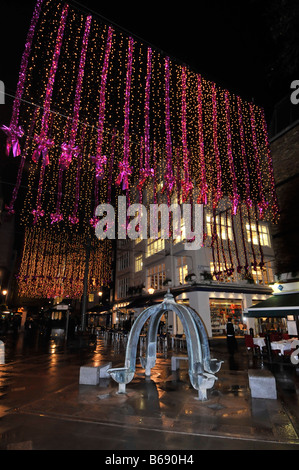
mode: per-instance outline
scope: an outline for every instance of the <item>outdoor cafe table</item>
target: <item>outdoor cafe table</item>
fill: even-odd
[[[292,348],[292,342],[298,338],[292,338],[292,339],[277,341],[275,341],[271,342],[271,349],[274,350],[278,350],[280,351],[279,355],[284,355],[285,351],[290,351]]]
[[[262,337],[254,337],[253,340],[254,344],[258,346],[259,346],[261,352],[262,352],[262,348],[266,346],[265,339]]]

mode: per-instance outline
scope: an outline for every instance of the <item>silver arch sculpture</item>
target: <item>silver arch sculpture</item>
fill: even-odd
[[[157,336],[159,324],[162,316],[166,311],[174,311],[182,322],[186,338],[187,346],[189,368],[188,369],[190,381],[194,389],[198,390],[198,398],[201,400],[207,400],[207,389],[212,388],[217,378],[215,374],[220,370],[222,362],[215,359],[211,359],[208,338],[203,324],[199,316],[192,308],[176,303],[172,295],[169,291],[164,297],[164,301],[160,304],[149,307],[140,314],[135,321],[131,329],[128,339],[126,350],[125,363],[123,368],[115,368],[107,371],[111,376],[119,385],[119,393],[125,393],[127,384],[132,381],[135,374],[137,349],[140,333],[146,321],[150,318],[147,339],[147,344],[146,357],[141,359],[141,364],[145,371],[145,376],[150,376],[151,370],[155,365],[156,361],[157,345]]]

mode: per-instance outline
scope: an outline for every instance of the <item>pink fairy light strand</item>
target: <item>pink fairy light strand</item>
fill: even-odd
[[[168,56],[165,59],[165,120],[166,142],[166,156],[167,160],[165,178],[165,183],[162,190],[162,194],[167,189],[168,201],[170,203],[170,195],[173,189],[175,183],[175,179],[173,174],[172,157],[172,142],[170,118],[170,60]]]
[[[38,185],[37,208],[31,212],[34,216],[34,220],[33,223],[36,224],[39,218],[44,216],[45,212],[41,208],[41,198],[46,167],[49,163],[49,151],[54,144],[54,141],[48,137],[49,125],[49,119],[50,107],[53,90],[60,54],[64,33],[68,15],[69,6],[65,5],[63,9],[60,21],[52,63],[46,90],[46,97],[44,103],[44,110],[41,127],[41,134],[34,137],[35,142],[38,144],[36,149],[33,154],[33,160],[37,163],[42,154],[42,162],[39,183]],[[50,119],[51,123],[52,119]]]
[[[236,215],[240,197],[238,193],[237,180],[235,172],[234,159],[233,160],[232,145],[231,125],[230,118],[230,108],[229,95],[228,91],[225,91],[225,105],[226,111],[227,133],[227,150],[229,162],[232,181],[233,190],[232,203],[232,209],[233,215]]]
[[[140,202],[142,202],[142,189],[146,182],[148,178],[154,176],[154,169],[150,167],[150,93],[151,89],[152,57],[152,52],[151,48],[148,48],[147,57],[147,71],[145,93],[145,127],[144,138],[145,139],[141,138],[140,154],[140,175],[139,179],[138,188],[140,196]],[[144,147],[144,163],[143,160],[143,145]]]
[[[106,46],[101,78],[100,97],[99,113],[98,126],[98,130],[97,149],[96,156],[93,158],[95,162],[96,166],[96,179],[99,180],[104,177],[104,170],[103,166],[108,162],[106,156],[102,155],[103,137],[104,131],[105,113],[106,91],[107,78],[108,74],[110,57],[112,47],[112,43],[114,31],[112,27],[109,27],[107,37]]]
[[[39,108],[36,108],[31,122],[28,134],[26,139],[25,146],[25,150],[23,151],[21,160],[20,165],[18,171],[17,179],[15,187],[14,187],[11,200],[9,204],[10,205],[5,208],[7,209],[9,214],[14,214],[14,204],[17,198],[21,182],[25,163],[29,148],[30,143],[35,125]]]
[[[250,117],[252,136],[252,140],[253,144],[254,152],[255,165],[257,174],[257,180],[260,199],[261,197],[261,202],[258,203],[259,210],[261,220],[264,216],[264,212],[267,206],[267,204],[265,200],[264,191],[262,180],[260,164],[259,155],[259,151],[257,143],[256,127],[256,123],[253,105],[250,102],[249,106],[250,112]]]
[[[221,163],[218,144],[218,123],[217,104],[216,87],[214,82],[212,85],[212,96],[213,118],[213,131],[214,151],[216,163],[217,171],[217,182],[216,197],[214,197],[213,204],[214,207],[217,207],[219,201],[222,197],[222,172]]]
[[[130,132],[129,134],[130,126],[130,104],[131,92],[132,70],[134,43],[133,38],[129,38],[128,53],[127,63],[126,82],[125,98],[124,117],[124,160],[119,163],[119,167],[120,173],[115,183],[119,186],[122,182],[122,190],[128,190],[129,186],[129,176],[133,173],[129,163],[130,157]]]
[[[245,180],[246,202],[246,204],[250,207],[252,207],[252,204],[250,192],[250,179],[247,161],[246,154],[245,146],[244,129],[242,110],[241,101],[240,97],[237,97],[238,116],[239,128],[240,138],[241,148],[242,160],[244,176]]]
[[[1,130],[5,132],[7,136],[6,153],[8,156],[12,150],[13,157],[21,156],[21,148],[19,142],[19,140],[24,134],[22,127],[18,126],[19,114],[20,107],[24,90],[24,87],[26,79],[29,59],[36,27],[40,16],[43,0],[38,0],[36,4],[26,40],[25,49],[22,57],[19,76],[13,108],[12,115],[9,127],[2,125]]]
[[[42,120],[42,128],[46,133],[48,130],[48,117],[50,109],[51,102],[57,69],[60,56],[61,48],[66,24],[68,15],[69,6],[66,4],[63,9],[59,27],[57,37],[53,58],[48,80],[46,91],[46,95],[44,103],[44,114]]]
[[[26,40],[25,47],[21,62],[19,78],[17,86],[16,94],[15,99],[13,106],[12,116],[11,120],[10,125],[18,126],[19,110],[20,106],[24,89],[25,82],[27,74],[28,64],[35,32],[36,26],[38,22],[44,0],[38,0],[36,4],[30,26]]]
[[[86,125],[84,125],[84,126],[81,138],[80,149],[78,160],[76,179],[75,200],[74,208],[72,216],[69,216],[69,220],[71,224],[75,225],[79,223],[79,219],[77,215],[79,205],[80,189],[80,178],[81,174],[82,158],[84,144],[86,131]]]
[[[73,121],[71,131],[71,136],[70,143],[74,146],[77,133],[78,124],[79,120],[79,115],[81,100],[82,84],[83,84],[85,64],[89,38],[91,27],[92,16],[88,16],[86,19],[85,28],[82,44],[81,54],[77,81],[75,97],[73,115]]]
[[[69,167],[74,157],[78,157],[79,149],[75,144],[78,128],[79,118],[81,99],[82,87],[83,83],[87,49],[91,26],[92,16],[87,16],[85,24],[85,29],[83,38],[82,45],[79,68],[77,80],[74,104],[72,124],[69,143],[65,142],[61,145],[62,153],[60,159],[60,163],[62,170],[67,170]]]
[[[274,175],[273,166],[270,148],[268,136],[267,127],[264,110],[263,109],[261,110],[262,124],[264,138],[267,154],[267,158],[269,175],[271,188],[272,206],[274,214],[273,213],[274,219],[276,219],[279,213],[279,209],[276,191],[275,188],[275,182]]]
[[[112,203],[111,202],[112,186],[112,181],[113,169],[115,154],[115,148],[116,134],[115,130],[114,130],[112,138],[111,149],[109,167],[109,176],[108,181],[107,200],[108,204]]]
[[[199,157],[201,177],[200,194],[198,199],[198,203],[207,204],[207,190],[208,190],[206,178],[206,172],[205,161],[204,148],[203,125],[203,121],[202,98],[202,82],[201,77],[202,76],[198,75],[198,118],[199,140]]]
[[[187,106],[186,97],[187,83],[186,68],[182,66],[182,108],[181,112],[182,116],[181,122],[182,128],[182,135],[183,155],[184,179],[181,184],[182,188],[182,196],[183,202],[186,202],[193,188],[193,185],[190,179],[189,164],[188,148],[187,139]]]
[[[124,158],[127,163],[129,162],[130,154],[130,137],[129,133],[130,123],[130,107],[131,89],[132,71],[133,53],[134,45],[134,41],[131,37],[129,40],[128,56],[127,69],[126,80],[125,103],[125,114],[124,137]]]
[[[152,49],[148,47],[147,56],[147,75],[146,79],[145,98],[145,167],[147,170],[149,166],[150,152],[150,100],[151,84],[152,62]]]

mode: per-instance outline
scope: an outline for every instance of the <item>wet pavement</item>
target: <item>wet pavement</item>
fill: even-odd
[[[180,370],[171,372],[170,359],[172,355],[184,355],[185,351],[180,350],[160,349],[156,366],[152,371],[152,378],[145,378],[143,369],[137,364],[135,378],[127,387],[127,394],[118,394],[118,385],[111,379],[100,379],[99,386],[79,385],[80,366],[90,363],[96,365],[112,362],[113,367],[124,366],[125,345],[123,341],[112,341],[110,336],[100,336],[93,345],[79,348],[39,337],[29,340],[20,334],[15,338],[9,335],[5,341],[6,365],[0,365],[0,450],[81,450],[126,451],[231,450],[299,450],[299,378],[295,367],[288,358],[262,359],[247,352],[243,340],[239,340],[239,350],[232,359],[228,354],[225,340],[210,340],[211,356],[224,361],[214,388],[208,391],[208,401],[198,401],[197,391],[193,389],[188,378],[187,361],[182,361]],[[276,378],[278,396],[277,400],[251,398],[248,383],[248,368],[262,368],[271,369]]]

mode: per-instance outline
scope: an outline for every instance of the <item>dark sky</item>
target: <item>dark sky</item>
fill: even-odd
[[[78,2],[70,0],[70,4],[81,9],[92,10],[115,24],[189,66],[206,77],[227,88],[232,92],[265,107],[269,116],[275,102],[290,93],[290,82],[299,78],[298,58],[299,54],[299,0],[244,0],[237,2],[219,0],[167,2],[163,1],[136,2],[103,2],[92,0],[82,0]],[[16,86],[21,58],[32,14],[36,0],[2,0],[0,21],[1,55],[0,80],[4,81],[8,92],[14,93]]]

